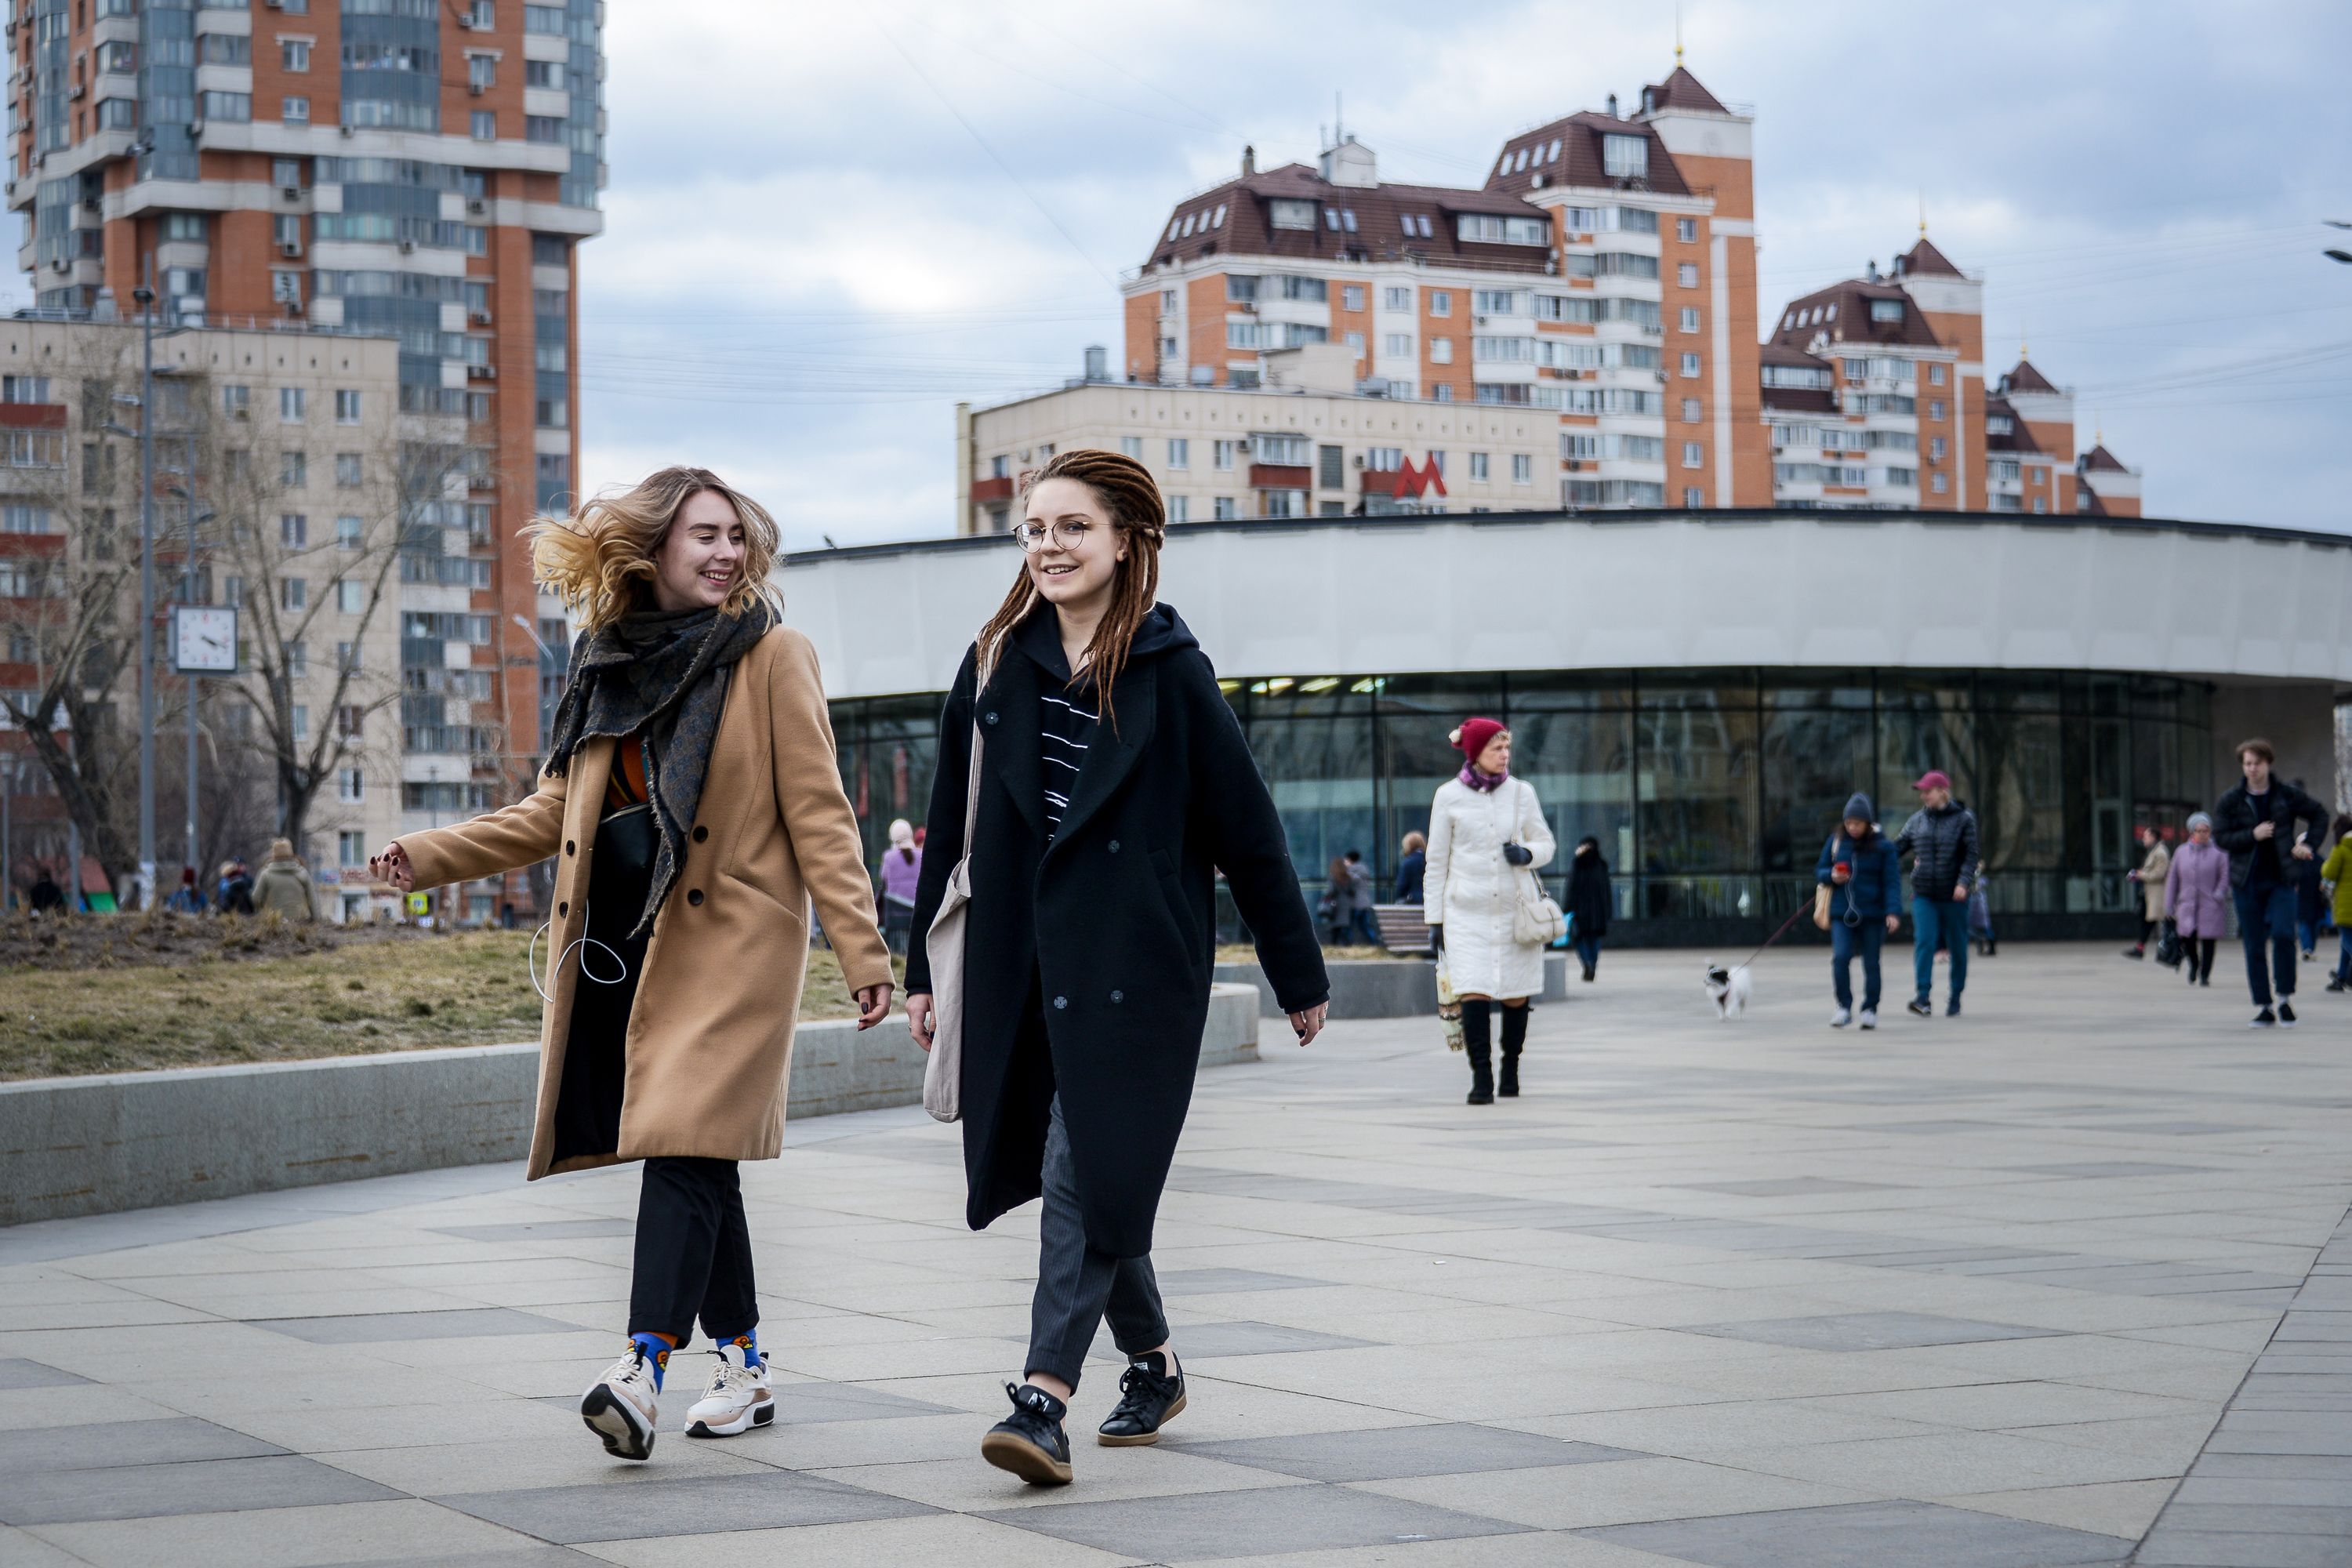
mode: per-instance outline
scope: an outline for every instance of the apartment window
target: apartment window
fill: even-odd
[[[527,115],[525,122],[525,138],[528,142],[545,144],[560,144],[564,142],[566,121],[561,117],[536,116]]]
[[[1189,469],[1189,438],[1169,438],[1167,442],[1167,466],[1172,469]]]
[[[1705,505],[1703,488],[1696,487],[1685,487],[1682,492],[1684,507],[1691,509],[1698,509]]]
[[[1687,379],[1699,377],[1701,374],[1701,355],[1695,352],[1684,352],[1679,356],[1679,373],[1682,377]]]
[[[1410,312],[1412,308],[1412,289],[1409,287],[1389,287],[1382,289],[1382,309],[1386,310]]]
[[[200,112],[202,119],[226,123],[244,123],[251,121],[252,98],[249,92],[237,92],[209,90],[199,94]]]
[[[286,95],[281,97],[280,119],[282,123],[295,125],[308,125],[310,121],[310,100],[305,95]]]
[[[1166,497],[1167,516],[1170,522],[1178,523],[1189,521],[1189,497],[1181,495]]]
[[[1217,521],[1231,521],[1239,517],[1234,498],[1228,496],[1219,496],[1213,500],[1213,518]]]
[[[1232,439],[1216,439],[1213,443],[1213,458],[1214,469],[1221,471],[1230,471],[1234,468],[1236,448],[1240,443]]]
[[[335,392],[334,415],[336,423],[343,425],[356,425],[361,422],[362,395],[358,390],[339,389]]]
[[[495,31],[495,0],[468,0],[460,19],[464,26],[474,31]]]
[[[1433,387],[1430,394],[1432,401],[1442,403],[1454,402],[1454,388],[1450,384],[1439,384]]]
[[[1429,340],[1429,356],[1432,363],[1447,364],[1453,363],[1453,340],[1448,337],[1433,337]]]
[[[250,396],[250,386],[224,384],[221,389],[224,416],[232,418],[249,418]]]
[[[2033,499],[2032,510],[2036,513],[2046,513],[2048,510],[2047,497],[2038,495]]]
[[[336,454],[334,461],[335,484],[338,488],[352,489],[359,488],[362,483],[363,468],[362,455],[357,453],[345,452]]]
[[[1696,264],[1692,262],[1684,262],[1677,265],[1676,277],[1678,287],[1685,289],[1696,289],[1698,285],[1698,268]]]
[[[346,803],[359,803],[364,800],[364,772],[358,768],[347,768],[338,771],[338,799]],[[346,858],[345,864],[364,863],[364,836],[358,834],[345,834],[345,838],[361,838],[361,859],[356,862]]]
[[[290,549],[300,549],[307,547],[307,516],[303,514],[282,514],[280,521],[281,545]]]
[[[297,450],[281,453],[281,486],[288,489],[299,489],[307,486],[307,458],[304,452]]]
[[[336,713],[337,733],[343,738],[356,741],[362,737],[364,726],[364,710],[358,705],[344,705],[339,707]]]
[[[1433,289],[1429,292],[1429,313],[1434,317],[1446,317],[1451,315],[1451,290]]]
[[[476,89],[487,89],[495,86],[497,59],[492,55],[473,52],[467,57],[468,86]]]
[[[298,576],[286,576],[279,580],[280,591],[279,601],[281,609],[289,611],[301,611],[307,606],[307,580]]]
[[[1355,357],[1360,359],[1364,356],[1365,347],[1365,336],[1360,332],[1351,331],[1344,334],[1344,340]]]
[[[1944,460],[1947,450],[1947,440],[1940,436],[1930,438],[1929,447],[1930,462],[1940,462]]]
[[[1603,173],[1610,178],[1645,178],[1647,172],[1647,139],[1643,136],[1607,134],[1602,137]]]
[[[363,581],[346,578],[336,581],[337,610],[347,615],[356,615],[365,611],[367,600],[367,585]]]
[[[1532,483],[1534,467],[1530,454],[1519,453],[1511,456],[1511,475],[1513,483],[1523,485]]]
[[[1944,494],[1948,492],[1948,477],[1946,473],[1939,471],[1931,474],[1930,489],[1937,494]]]
[[[1009,456],[998,455],[990,459],[990,478],[1003,479],[1011,478],[1011,460]]]
[[[1119,437],[1119,445],[1122,455],[1139,462],[1143,456],[1143,437],[1129,436]]]
[[[1947,377],[1947,366],[1942,363],[1931,363],[1928,377],[1930,384],[1937,386],[1945,385]]]
[[[1679,242],[1687,243],[1695,242],[1697,237],[1696,219],[1690,217],[1677,218],[1675,226],[1676,237]]]
[[[1681,332],[1695,333],[1700,330],[1698,308],[1690,306],[1680,307],[1678,317],[1678,328]]]
[[[1704,467],[1705,456],[1703,444],[1696,441],[1685,441],[1682,445],[1682,467],[1687,469],[1696,469]]]
[[[1945,403],[1941,400],[1929,400],[1929,417],[1931,421],[1942,421],[1945,417]]]
[[[1469,479],[1475,482],[1485,482],[1490,479],[1490,455],[1485,452],[1474,451],[1469,456]]]
[[[1388,356],[1409,357],[1414,353],[1414,339],[1411,333],[1391,333],[1383,336],[1383,353]]]
[[[470,136],[476,141],[493,141],[497,139],[496,113],[492,110],[477,110],[470,112]]]
[[[281,69],[288,72],[308,72],[310,68],[311,42],[308,40],[281,38],[279,42]]]
[[[363,542],[364,527],[362,520],[357,516],[345,514],[338,517],[336,529],[338,546],[348,551],[355,551],[361,548]]]
[[[1699,424],[1702,420],[1701,399],[1685,397],[1681,400],[1681,422],[1687,424]]]
[[[293,704],[291,710],[291,721],[294,739],[299,742],[308,740],[308,707],[303,704]]]
[[[1904,302],[1898,299],[1881,299],[1872,300],[1870,304],[1870,320],[1875,323],[1900,323],[1904,318]]]
[[[1349,285],[1342,288],[1342,309],[1351,311],[1363,311],[1366,304],[1366,290],[1362,285]]]
[[[280,421],[287,423],[301,423],[306,416],[306,392],[304,388],[289,386],[279,388]]]

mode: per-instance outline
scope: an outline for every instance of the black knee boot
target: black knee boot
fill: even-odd
[[[1496,1093],[1502,1097],[1517,1097],[1518,1093],[1518,1065],[1527,1033],[1529,1006],[1503,1007],[1500,1037],[1501,1064]]]
[[[1491,1104],[1494,1098],[1491,1059],[1490,1031],[1491,1003],[1483,999],[1465,999],[1461,1004],[1465,1052],[1473,1075],[1473,1082],[1466,1102],[1474,1105]]]

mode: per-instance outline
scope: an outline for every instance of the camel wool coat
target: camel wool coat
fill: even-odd
[[[815,652],[801,633],[777,626],[733,667],[684,865],[656,918],[625,1037],[626,1074],[617,1150],[556,1156],[553,1123],[581,966],[593,847],[617,742],[606,736],[583,742],[562,776],[544,775],[531,797],[465,823],[401,838],[418,889],[491,875],[556,856],[555,912],[541,961],[553,965],[543,1016],[536,1121],[527,1178],[661,1155],[759,1161],[780,1153],[794,1027],[809,945],[808,912],[813,901],[852,991],[893,981],[890,959],[877,929],[856,818],[843,790]]]

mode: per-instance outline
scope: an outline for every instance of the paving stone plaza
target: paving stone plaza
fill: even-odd
[[[2352,1564],[2352,1001],[2307,985],[2301,1029],[2250,1032],[2233,958],[2209,992],[2099,947],[2012,947],[1974,966],[1965,1018],[1923,1022],[1895,1009],[1875,1034],[1832,1030],[1821,956],[1769,953],[1748,1016],[1718,1024],[1699,992],[1699,953],[1609,953],[1601,983],[1538,1015],[1521,1100],[1465,1109],[1466,1074],[1424,1020],[1341,1024],[1303,1053],[1269,1020],[1263,1062],[1205,1072],[1160,1223],[1157,1258],[1192,1395],[1159,1448],[1097,1448],[1090,1431],[1118,1395],[1108,1337],[1073,1405],[1076,1485],[1032,1490],[976,1457],[1025,1340],[1035,1206],[978,1236],[963,1227],[956,1134],[909,1108],[795,1123],[781,1161],[744,1167],[780,1424],[719,1443],[675,1430],[704,1377],[698,1352],[677,1357],[652,1463],[608,1459],[572,1407],[621,1342],[636,1168],[522,1184],[516,1165],[462,1169],[0,1231],[0,1563],[17,1565],[577,1564],[1097,1564],[1229,1560],[1307,1564],[2034,1568],[2043,1564]]]

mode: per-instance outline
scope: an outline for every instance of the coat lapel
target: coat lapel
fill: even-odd
[[[1015,807],[1039,839],[1045,837],[1040,760],[1041,727],[1037,677],[1034,664],[1017,649],[1006,648],[988,686],[975,700],[974,719],[981,726],[984,749],[982,773],[992,773],[1003,782]]]
[[[1144,747],[1150,743],[1156,722],[1156,664],[1148,663],[1122,674],[1115,692],[1116,731],[1108,715],[1093,735],[1057,837],[1047,850],[1048,858],[1059,845],[1069,841],[1125,780]]]

